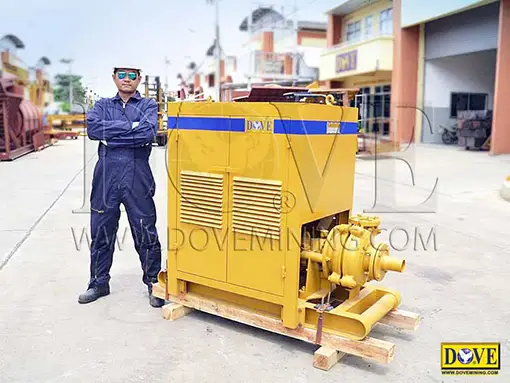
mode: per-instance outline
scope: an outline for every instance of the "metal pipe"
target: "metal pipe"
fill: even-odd
[[[318,263],[322,263],[323,257],[323,256],[321,253],[312,251],[302,251],[301,254],[301,258],[305,259],[309,259],[313,261]]]
[[[405,260],[401,260],[388,256],[386,256],[381,258],[381,268],[386,271],[403,272],[405,268]]]

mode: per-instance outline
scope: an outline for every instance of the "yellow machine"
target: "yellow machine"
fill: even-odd
[[[314,330],[317,345],[329,334],[355,340],[364,339],[377,321],[399,306],[401,300],[399,292],[367,283],[382,280],[387,271],[403,272],[405,262],[390,256],[387,244],[377,244],[374,238],[379,232],[379,218],[352,215],[358,109],[331,103],[295,102],[315,96],[306,89],[252,89],[252,95],[238,102],[168,103],[168,227],[169,245],[167,269],[160,273],[154,294],[200,309],[208,302],[225,302],[245,313],[253,313],[261,324],[268,319],[280,321],[283,331],[299,329]],[[218,310],[213,303],[209,311]]]

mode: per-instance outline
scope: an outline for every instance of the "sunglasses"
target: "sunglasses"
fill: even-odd
[[[138,76],[136,72],[129,72],[129,73],[125,71],[121,71],[117,72],[117,78],[121,80],[126,78],[126,76],[131,80],[136,80],[137,76]]]

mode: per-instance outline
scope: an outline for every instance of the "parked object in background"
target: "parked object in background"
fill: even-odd
[[[510,175],[508,176],[507,176],[500,190],[500,195],[504,200],[509,201],[510,201]]]
[[[490,137],[491,137],[492,115],[492,111],[486,111],[460,111],[457,113],[458,117],[458,125],[459,145],[469,149],[473,148],[481,150],[482,149],[489,149]]]
[[[0,79],[0,160],[13,160],[25,154],[44,147],[45,143],[42,122],[42,117],[33,103],[28,100],[24,99],[24,87],[18,84],[16,78],[5,73]]]
[[[164,91],[161,86],[160,77],[158,76],[152,77],[146,74],[145,78],[145,82],[143,84],[145,88],[144,91],[144,97],[153,99],[157,102],[158,106],[158,128],[157,133],[154,138],[153,143],[155,143],[159,146],[166,146],[168,137],[167,136],[167,123],[166,104],[165,100]]]
[[[45,117],[44,131],[45,137],[50,140],[57,139],[65,139],[67,138],[76,139],[80,136],[85,136],[85,121],[86,117],[85,114],[50,114]]]
[[[457,124],[448,125],[440,124],[440,132],[443,143],[447,145],[457,144],[458,142],[458,136],[457,132],[458,132]]]

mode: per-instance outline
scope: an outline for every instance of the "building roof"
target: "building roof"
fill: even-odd
[[[214,56],[214,54],[216,46],[216,40],[215,38],[211,46],[207,49],[206,54],[206,56]]]
[[[271,8],[267,7],[260,7],[251,13],[251,23],[256,24],[259,20],[268,15],[272,15],[277,17],[279,19],[284,19],[284,16],[278,12]],[[242,22],[239,28],[240,31],[247,31],[248,29],[248,17],[246,17]]]
[[[326,14],[342,15],[346,15],[363,8],[367,6],[371,5],[377,2],[379,0],[342,0],[340,4],[333,8],[327,11]]]
[[[5,39],[5,40],[10,42],[12,44],[18,49],[24,49],[25,47],[24,43],[16,36],[11,34],[10,34],[3,36],[1,40],[0,38],[0,41]]]
[[[39,61],[40,63],[46,65],[51,65],[51,61],[45,56],[44,56],[39,59]]]
[[[307,21],[298,21],[297,24],[298,29],[302,30],[327,31],[327,23],[323,22]]]

